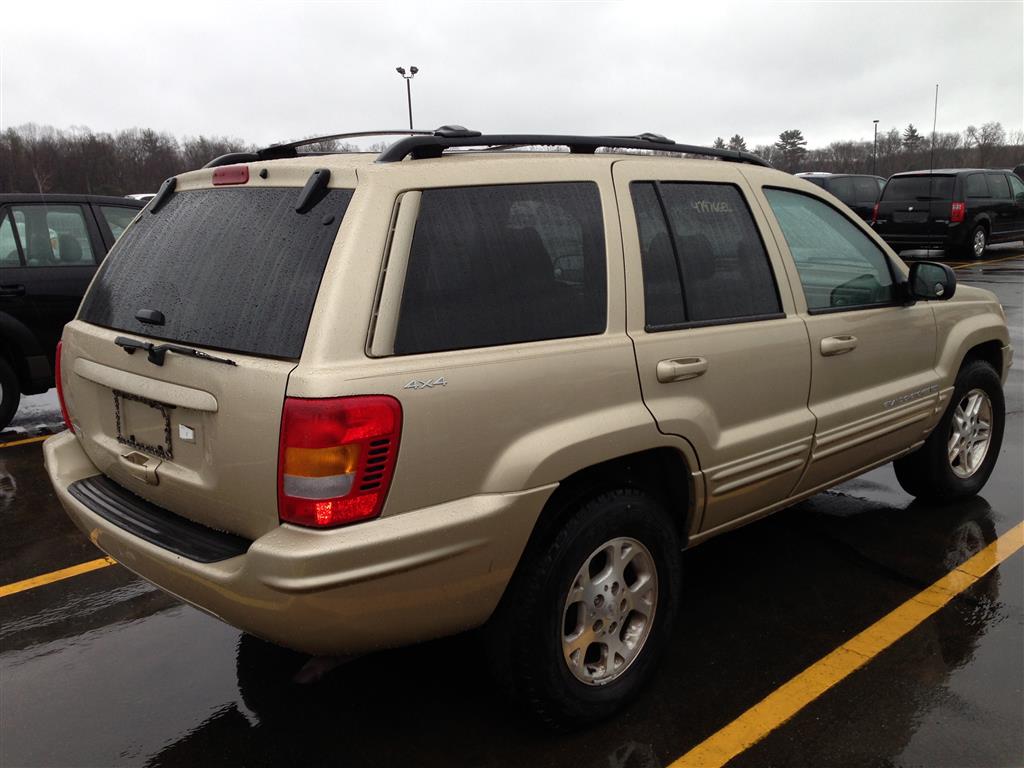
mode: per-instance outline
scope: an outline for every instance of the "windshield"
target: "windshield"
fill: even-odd
[[[922,175],[918,176],[892,177],[886,185],[882,197],[882,201],[928,201],[932,200],[945,201],[952,200],[954,181],[954,177],[946,175]]]
[[[294,210],[300,188],[233,189],[200,189],[175,193],[155,215],[144,211],[115,244],[83,302],[79,319],[101,326],[160,339],[270,357],[299,358],[323,271],[353,191],[333,189],[309,211],[301,215]],[[163,325],[142,324],[135,316],[142,309],[163,313]]]

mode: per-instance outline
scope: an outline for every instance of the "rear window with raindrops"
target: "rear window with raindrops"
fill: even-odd
[[[309,212],[295,212],[300,188],[231,189],[194,190],[175,193],[154,215],[147,208],[123,234],[106,259],[82,305],[79,319],[93,324],[138,335],[221,350],[286,359],[299,359],[324,269],[353,190],[331,189]],[[163,313],[164,325],[143,324],[135,316],[143,309]]]

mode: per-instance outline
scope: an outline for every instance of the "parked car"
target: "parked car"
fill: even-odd
[[[142,204],[124,198],[78,195],[0,194],[0,430],[7,426],[17,410],[21,395],[42,393],[54,385],[54,350],[65,323],[72,319],[97,266],[117,237],[136,215]]]
[[[155,193],[134,193],[125,196],[130,199],[139,201],[144,203],[155,197]]]
[[[978,169],[946,169],[895,174],[888,180],[872,219],[873,228],[894,250],[941,249],[966,258],[980,258],[989,244],[1024,239],[1024,181],[1009,171]]]
[[[885,185],[885,179],[874,175],[840,174],[817,172],[798,173],[797,176],[817,185],[835,196],[866,221],[870,221],[873,213],[874,205],[878,202],[881,191]]]
[[[296,144],[231,155],[169,181],[115,247],[63,337],[59,353],[62,408],[71,429],[44,443],[45,464],[60,503],[97,546],[153,584],[252,634],[310,654],[351,655],[482,627],[498,687],[548,721],[578,723],[608,716],[648,680],[667,645],[681,595],[681,551],[889,461],[910,494],[949,502],[980,491],[998,457],[1004,422],[1003,386],[1012,356],[1003,312],[991,292],[958,285],[950,267],[924,261],[907,268],[865,224],[818,187],[772,169],[752,154],[677,145],[662,137],[487,136],[451,127],[399,140],[379,155],[299,155]],[[445,150],[517,145],[570,146],[572,153]],[[657,157],[594,151],[598,148],[659,150]],[[719,160],[677,159],[663,153],[700,154]]]

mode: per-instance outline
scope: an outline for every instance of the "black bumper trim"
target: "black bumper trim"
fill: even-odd
[[[104,475],[98,475],[73,482],[67,491],[91,511],[129,533],[173,553],[197,562],[210,563],[221,561],[246,553],[252,542],[236,535],[219,531],[186,519],[137,496]]]

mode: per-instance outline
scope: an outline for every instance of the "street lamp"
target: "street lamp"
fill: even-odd
[[[874,128],[874,140],[873,144],[872,167],[872,175],[877,175],[876,171],[877,153],[877,132],[879,120],[873,120]]]
[[[408,73],[405,68],[400,66],[395,69],[402,76],[406,83],[407,89],[408,112],[409,118],[409,129],[413,130],[413,122],[411,100],[411,79],[416,75],[419,70],[416,66],[410,66]]]

